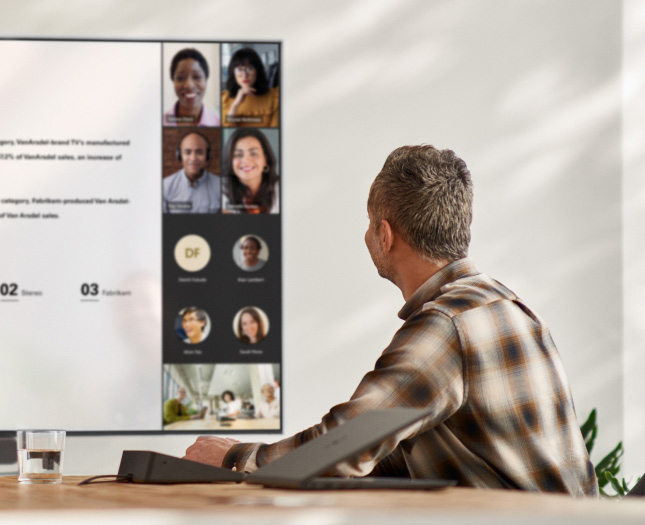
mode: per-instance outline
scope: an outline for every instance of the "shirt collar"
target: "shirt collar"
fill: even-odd
[[[469,258],[463,258],[450,263],[433,275],[416,290],[401,309],[398,314],[401,319],[406,320],[425,303],[435,299],[441,294],[441,290],[445,285],[465,277],[469,277],[480,273],[476,268],[473,261]]]
[[[182,169],[183,180],[184,184],[185,185],[189,187],[194,188],[198,187],[206,177],[206,170],[203,171],[201,176],[194,182],[194,185],[191,185],[191,181],[190,180],[186,174],[184,169]]]

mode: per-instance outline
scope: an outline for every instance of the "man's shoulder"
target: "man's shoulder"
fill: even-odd
[[[177,179],[179,179],[182,174],[183,170],[180,170],[168,176],[163,179],[163,184],[164,188],[166,188],[173,184]]]
[[[518,298],[515,293],[501,283],[482,273],[464,277],[443,285],[438,296],[424,303],[421,309],[425,312],[438,311],[450,317],[459,316],[474,310],[488,307],[501,301],[516,301]]]

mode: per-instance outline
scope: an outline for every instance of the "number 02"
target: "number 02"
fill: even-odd
[[[15,283],[4,283],[0,284],[0,295],[5,296],[16,296],[17,294],[18,285]]]

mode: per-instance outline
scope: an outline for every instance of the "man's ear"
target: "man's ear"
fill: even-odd
[[[394,233],[390,223],[386,219],[382,219],[380,224],[379,233],[379,242],[381,243],[381,247],[384,253],[388,253],[392,248],[394,241]]]

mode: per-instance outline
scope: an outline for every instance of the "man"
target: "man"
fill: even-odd
[[[183,310],[182,317],[182,328],[185,334],[185,338],[180,336],[184,343],[191,344],[199,344],[205,339],[208,334],[207,328],[208,324],[208,319],[205,311],[195,307],[188,307]]]
[[[275,394],[275,388],[271,383],[266,383],[261,388],[261,392],[266,401],[260,402],[255,415],[258,418],[279,418],[280,414],[280,403],[279,399]]]
[[[168,424],[182,420],[199,419],[203,418],[205,411],[202,410],[202,413],[195,415],[189,415],[186,408],[181,402],[186,398],[187,394],[186,389],[182,387],[177,390],[175,398],[168,399],[164,404],[163,413],[164,424]]]
[[[265,265],[266,260],[260,258],[259,255],[262,249],[260,241],[256,236],[248,235],[243,238],[240,246],[241,256],[237,266],[246,271],[256,271],[261,269]]]
[[[349,401],[333,407],[320,424],[274,444],[243,444],[220,438],[202,437],[187,450],[187,458],[247,471],[254,470],[366,410],[394,407],[432,407],[432,415],[356,459],[342,463],[328,474],[347,476],[382,475],[453,479],[463,486],[564,492],[574,495],[597,495],[597,481],[580,432],[561,360],[546,326],[512,291],[480,272],[467,257],[472,215],[472,182],[466,164],[451,151],[427,146],[401,147],[391,153],[371,187],[368,202],[370,223],[364,239],[379,274],[394,283],[401,291],[406,302],[398,315],[405,321],[378,360],[374,369],[365,376]]]
[[[206,137],[200,133],[192,132],[182,137],[177,148],[177,159],[182,162],[183,169],[163,179],[163,207],[164,213],[216,213],[220,210],[221,204],[220,196],[221,194],[219,177],[206,171],[210,157],[210,145]]]

